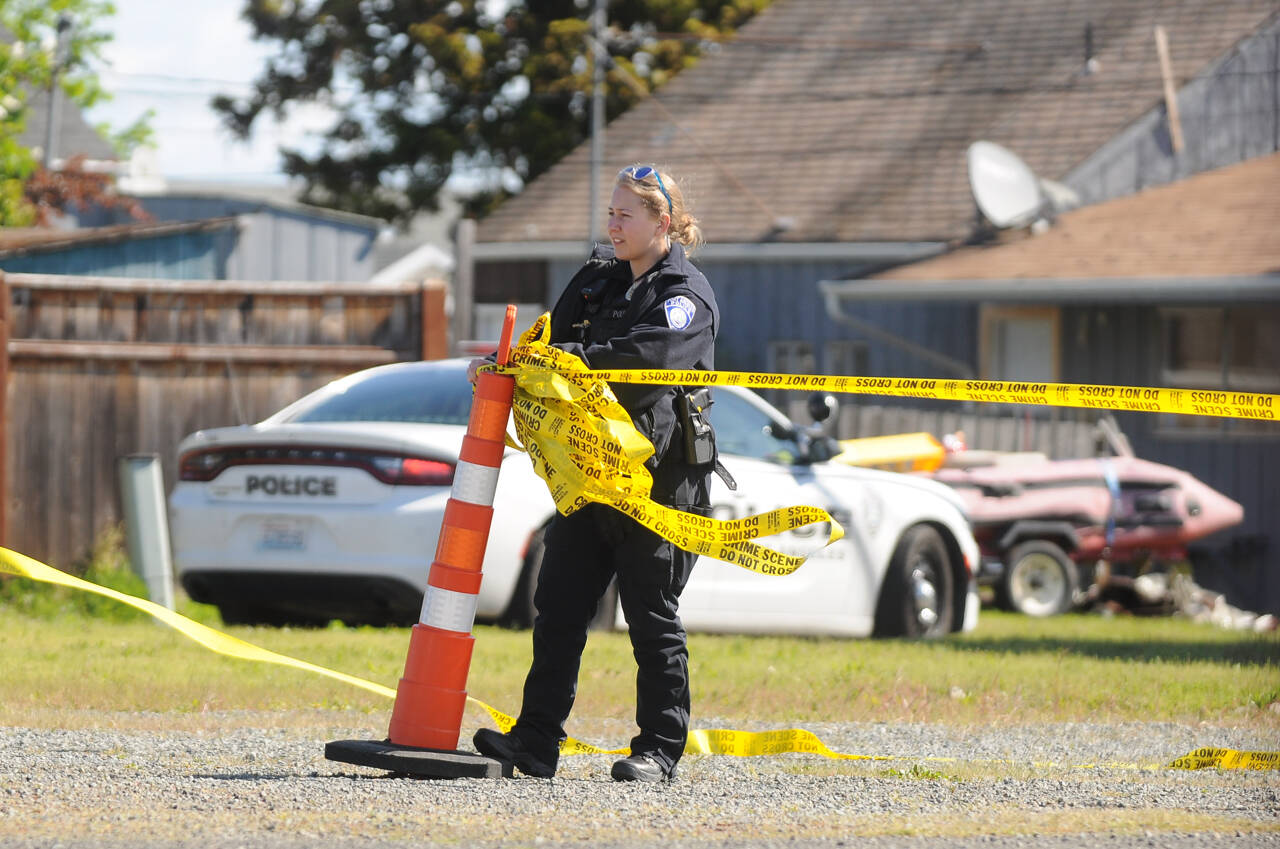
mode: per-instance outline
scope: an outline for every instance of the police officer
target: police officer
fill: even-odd
[[[660,781],[673,778],[687,739],[690,705],[686,635],[676,609],[695,558],[608,505],[590,504],[567,517],[556,514],[546,531],[543,563],[534,595],[533,660],[525,682],[521,713],[509,734],[481,728],[473,739],[478,752],[513,764],[528,775],[549,777],[555,773],[566,720],[572,707],[589,624],[611,579],[615,577],[638,668],[636,720],[640,732],[631,740],[631,756],[615,762],[610,773],[616,781]],[[712,288],[685,253],[701,244],[701,233],[672,177],[649,165],[633,165],[619,172],[609,208],[608,230],[611,246],[600,246],[570,282],[551,314],[551,344],[581,358],[590,369],[711,369],[719,315]],[[611,387],[637,427],[655,446],[647,465],[653,476],[652,499],[685,512],[708,514],[710,462],[690,462],[680,421],[679,386],[618,384]]]

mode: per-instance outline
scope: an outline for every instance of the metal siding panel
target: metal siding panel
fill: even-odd
[[[716,359],[717,367],[726,370],[759,370],[761,363],[756,357],[762,334],[766,329],[761,321],[761,314],[766,306],[759,301],[764,292],[759,280],[759,270],[745,263],[706,263],[703,270],[716,292],[721,321],[717,342]]]
[[[313,224],[308,227],[309,240],[313,246],[312,257],[309,267],[310,279],[323,280],[327,274],[336,279],[347,280],[368,279],[373,273],[361,274],[360,249],[360,239],[348,230],[326,224]],[[326,243],[333,246],[334,253],[322,258],[318,249],[320,243]]]
[[[230,263],[232,271],[228,278],[238,280],[269,280],[280,279],[274,276],[273,258],[274,254],[273,245],[275,239],[272,217],[264,213],[245,215],[240,239],[231,252]]]
[[[187,233],[107,244],[80,246],[5,260],[1,263],[6,271],[17,272],[96,276],[116,276],[152,279],[211,279],[216,266],[215,233]]]
[[[344,233],[332,231],[326,227],[313,225],[305,227],[305,262],[304,267],[308,280],[340,280],[353,279],[345,274],[342,259],[346,252]]]
[[[1079,378],[1081,361],[1086,357],[1089,349],[1087,331],[1089,308],[1063,307],[1061,314],[1061,341],[1059,363],[1060,374],[1062,382],[1074,383],[1082,382]]]
[[[345,262],[350,266],[344,270],[346,280],[366,280],[376,272],[375,257],[372,247],[376,234],[371,235],[367,232],[344,225],[341,228],[344,237],[337,241],[344,248],[344,255],[338,259],[340,263]]]
[[[316,261],[316,280],[363,280],[371,278],[374,272],[362,273],[361,267],[347,268],[344,261],[349,251],[354,253],[359,251],[359,238],[350,233],[342,233],[339,238],[328,238],[325,229],[313,228],[313,239]]]
[[[789,286],[791,299],[795,305],[800,330],[803,338],[811,341],[820,364],[822,341],[819,330],[818,315],[824,312],[819,292],[817,292],[816,281],[820,280],[815,263],[800,263],[794,268],[795,278]]]
[[[314,268],[309,248],[309,229],[305,223],[291,216],[273,216],[274,251],[272,259],[273,279],[282,280],[295,279],[314,280]]]
[[[246,226],[240,238],[223,250],[224,254],[215,264],[217,277],[238,280],[314,280],[321,281],[366,280],[374,273],[372,245],[377,232],[351,224],[317,218],[301,213],[269,207],[257,202],[218,197],[179,197],[147,197],[143,205],[159,221],[196,220],[226,216],[243,216]]]

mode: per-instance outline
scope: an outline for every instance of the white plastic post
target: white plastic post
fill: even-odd
[[[129,557],[134,568],[144,580],[151,600],[169,609],[174,609],[173,569],[160,460],[155,454],[136,454],[122,457],[119,462],[120,483]]]

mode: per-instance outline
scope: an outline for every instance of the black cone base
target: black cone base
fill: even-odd
[[[329,760],[386,770],[394,773],[427,778],[490,778],[513,777],[513,765],[472,753],[416,748],[383,741],[342,740],[326,743],[324,756]]]

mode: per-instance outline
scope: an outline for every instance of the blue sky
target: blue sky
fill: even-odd
[[[200,0],[188,3],[171,0],[114,0],[118,13],[105,23],[115,39],[104,51],[105,64],[98,68],[104,87],[115,94],[112,103],[95,107],[87,116],[92,123],[107,122],[117,129],[126,126],[148,109],[153,109],[159,172],[169,178],[240,182],[283,182],[276,151],[280,144],[304,144],[308,133],[327,127],[327,113],[320,107],[306,107],[293,113],[282,127],[267,116],[260,118],[250,142],[236,141],[221,125],[208,103],[216,93],[245,94],[271,48],[251,40],[249,25],[238,17],[244,0]]]

